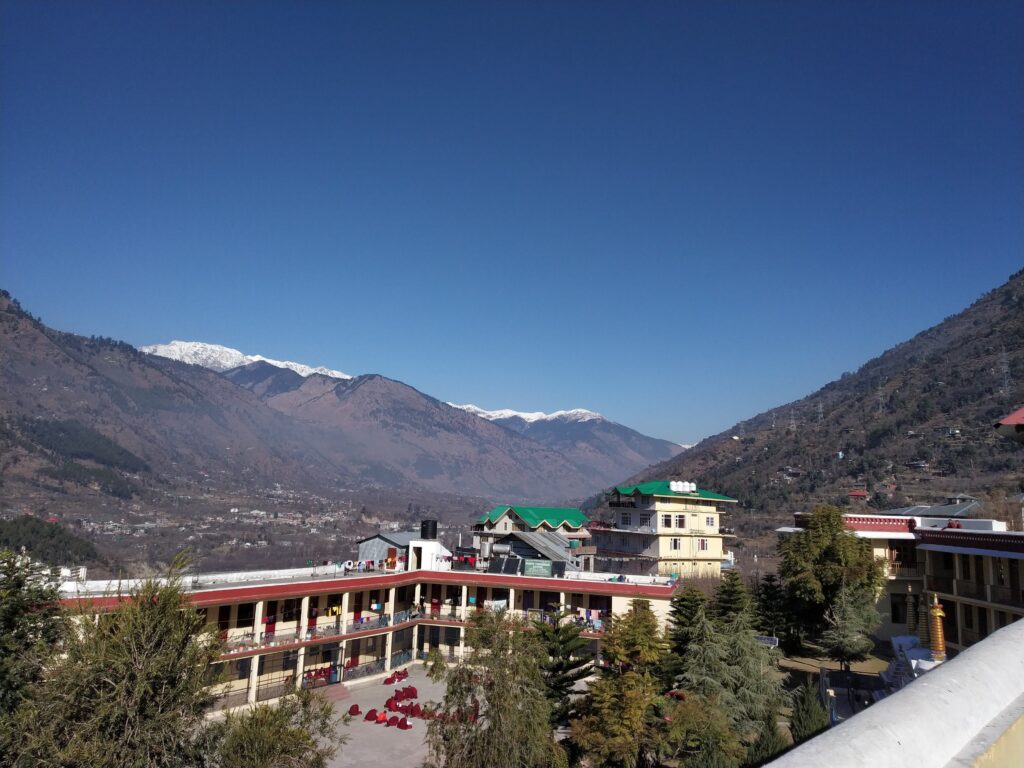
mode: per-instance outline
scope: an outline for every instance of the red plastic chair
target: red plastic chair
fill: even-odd
[[[387,722],[387,726],[391,727],[399,725],[400,718],[397,716],[391,716]]]
[[[376,709],[370,709],[366,714],[364,718],[365,721],[372,721],[377,719],[378,714]]]
[[[360,708],[358,704],[352,704],[348,711],[349,716],[355,717],[361,714]]]
[[[403,730],[408,730],[413,727],[411,723],[407,720],[408,719],[403,717],[399,722],[398,727]]]
[[[386,724],[388,717],[387,713],[385,711],[381,711],[377,713],[376,720],[377,723],[384,723]]]
[[[422,706],[418,703],[414,703],[411,707],[410,712],[411,716],[416,717],[420,717],[422,714]]]

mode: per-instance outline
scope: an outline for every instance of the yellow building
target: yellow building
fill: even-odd
[[[729,559],[724,550],[724,539],[732,535],[723,531],[720,518],[736,500],[726,496],[697,488],[694,484],[672,481],[653,481],[639,484],[613,488],[607,496],[615,515],[613,526],[606,528],[591,526],[592,544],[596,547],[598,568],[625,573],[644,573],[691,578],[719,578],[722,564]]]

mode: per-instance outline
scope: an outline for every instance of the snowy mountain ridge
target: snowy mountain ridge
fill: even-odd
[[[519,418],[529,423],[540,421],[553,421],[557,420],[581,422],[597,420],[608,421],[601,414],[585,409],[578,408],[567,410],[561,410],[550,413],[539,412],[520,412],[509,409],[486,410],[472,404],[457,404],[448,402],[448,405],[468,412],[491,421],[510,418]]]
[[[173,340],[166,344],[147,345],[139,347],[140,351],[149,354],[203,367],[219,372],[225,371],[255,362],[263,362],[279,368],[289,369],[304,377],[316,374],[343,380],[351,379],[352,376],[340,371],[323,367],[315,367],[290,361],[279,361],[259,355],[247,355],[238,350],[220,345],[201,342]]]

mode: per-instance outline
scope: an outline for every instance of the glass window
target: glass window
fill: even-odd
[[[681,538],[671,538],[671,548],[673,551],[677,551],[681,549]]]
[[[624,526],[632,526],[631,513],[627,512],[623,512],[621,515],[621,524]]]
[[[287,622],[296,620],[297,616],[297,600],[294,598],[283,600],[283,614],[282,621]]]
[[[649,526],[651,521],[651,514],[641,514],[639,518],[639,526]]]
[[[708,550],[708,539],[700,538],[698,541],[698,548],[700,551],[704,551]]]
[[[686,514],[677,514],[676,517],[676,528],[685,529],[686,527]]]
[[[714,528],[716,524],[714,516],[706,516],[706,526],[709,528]]]
[[[222,631],[229,629],[231,606],[229,605],[220,605],[218,611],[218,629]]]
[[[662,522],[661,524],[663,528],[672,528],[672,515],[668,514],[664,514],[662,517]]]
[[[236,627],[244,628],[245,627],[252,627],[254,622],[255,607],[255,603],[250,602],[248,603],[242,603],[238,605],[238,609]]]

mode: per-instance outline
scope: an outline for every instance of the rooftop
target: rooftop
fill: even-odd
[[[479,518],[479,523],[496,523],[506,512],[513,511],[527,524],[535,528],[543,524],[556,528],[565,525],[575,528],[582,527],[588,520],[581,510],[577,508],[539,507],[537,506],[515,506],[501,505],[493,508]]]
[[[736,503],[736,499],[724,495],[701,489],[689,493],[673,491],[670,487],[670,480],[656,480],[632,485],[616,486],[611,490],[623,496],[627,496],[635,494],[670,497],[691,498]]]

